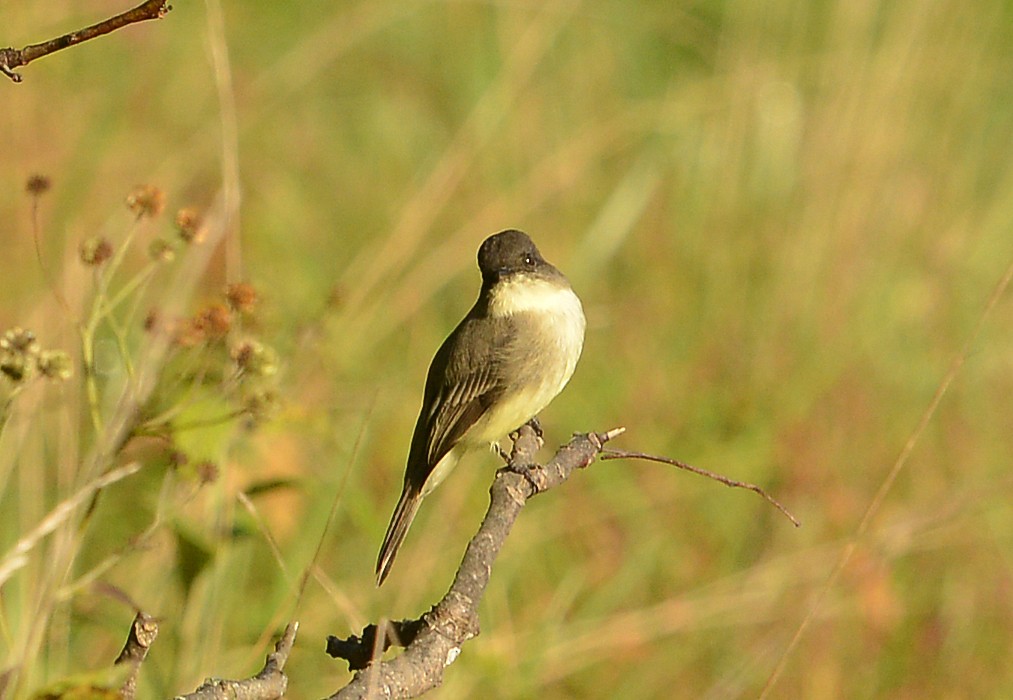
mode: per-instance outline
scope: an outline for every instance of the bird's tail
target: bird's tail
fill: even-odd
[[[420,491],[406,483],[394,511],[380,550],[376,566],[377,586],[381,586],[388,574],[398,551],[417,512],[423,497]]]

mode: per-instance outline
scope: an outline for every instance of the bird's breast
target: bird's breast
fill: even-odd
[[[585,319],[579,299],[569,287],[549,282],[527,280],[501,290],[492,300],[489,314],[511,324],[511,338],[498,365],[502,374],[500,384],[504,389],[498,400],[468,437],[477,442],[490,442],[501,438],[536,415],[555,398],[571,378],[582,350],[585,327]]]

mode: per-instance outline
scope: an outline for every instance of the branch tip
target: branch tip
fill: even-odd
[[[603,442],[607,442],[621,435],[626,432],[626,428],[621,426],[609,430],[603,434]]]
[[[754,484],[735,480],[720,474],[671,458],[643,453],[617,450],[602,450],[601,455],[601,460],[628,459],[640,459],[667,464],[711,479],[732,488],[741,488],[752,491],[759,495],[783,514],[796,527],[800,527],[801,523],[789,510],[760,487]]]
[[[327,637],[327,654],[346,660],[356,675],[349,684],[331,696],[328,700],[369,697],[416,697],[441,684],[445,669],[460,654],[463,644],[478,634],[478,608],[490,579],[493,565],[526,501],[535,494],[555,487],[566,481],[575,470],[589,466],[598,454],[603,459],[639,458],[667,463],[714,479],[724,484],[753,490],[773,504],[794,523],[799,523],[789,512],[757,486],[740,482],[667,458],[638,453],[603,449],[604,444],[626,432],[623,426],[600,432],[575,433],[568,443],[560,447],[550,461],[543,464],[536,462],[535,453],[539,446],[537,426],[526,424],[510,436],[514,445],[509,454],[500,450],[508,465],[499,471],[490,490],[490,505],[479,530],[471,540],[450,589],[430,611],[417,619],[367,625],[360,634],[345,638]],[[518,473],[527,479],[531,489],[516,489],[517,480],[497,478],[506,471]],[[394,645],[404,647],[404,652],[389,659],[382,659],[383,651]]]

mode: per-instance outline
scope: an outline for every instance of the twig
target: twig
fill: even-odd
[[[125,700],[133,700],[136,693],[136,681],[140,666],[147,654],[158,633],[158,625],[156,619],[138,610],[131,627],[131,629],[124,647],[114,663],[116,665],[126,663],[131,665],[131,671],[120,691],[120,696]]]
[[[746,489],[757,493],[775,507],[797,527],[801,526],[800,521],[779,502],[760,487],[754,484],[735,480],[702,468],[696,467],[676,459],[637,452],[614,450],[603,450],[601,454],[601,460],[630,459],[640,459],[668,464],[693,473],[712,479],[729,487]]]
[[[293,622],[288,625],[275,647],[275,651],[267,656],[264,667],[256,676],[240,681],[208,678],[195,692],[182,696],[177,696],[174,700],[275,700],[284,696],[287,688],[287,678],[284,673],[284,668],[292,649],[298,629],[298,622]]]
[[[147,0],[135,8],[80,30],[37,44],[28,45],[21,49],[7,48],[0,49],[0,71],[9,77],[15,83],[22,82],[22,76],[13,70],[37,59],[60,50],[111,32],[128,25],[143,21],[162,18],[172,9],[166,0]]]
[[[543,466],[535,463],[535,454],[542,443],[532,426],[524,425],[516,435],[508,466],[498,471],[490,492],[490,505],[479,530],[469,544],[453,584],[440,602],[418,620],[388,624],[398,635],[378,634],[376,625],[371,625],[360,635],[346,639],[328,638],[328,654],[347,660],[353,670],[359,669],[350,683],[330,698],[343,700],[368,697],[401,698],[416,697],[442,683],[444,670],[457,658],[464,642],[479,634],[478,606],[490,578],[493,563],[522,508],[530,497],[561,484],[577,469],[590,465],[606,443],[625,431],[621,427],[604,433],[578,434],[559,449],[550,462]],[[392,644],[405,646],[404,652],[391,660],[379,661],[382,651]]]

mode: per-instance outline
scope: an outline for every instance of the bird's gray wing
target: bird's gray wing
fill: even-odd
[[[498,383],[493,368],[486,367],[481,370],[470,374],[460,382],[446,388],[432,419],[428,445],[428,461],[434,465],[445,455],[484,414],[498,392]]]
[[[427,379],[424,403],[412,440],[406,477],[420,487],[436,465],[482,417],[503,391],[500,366],[504,346],[509,342],[511,329],[506,325],[488,321],[480,328],[477,321],[467,317],[443,344],[437,354]],[[445,372],[433,371],[438,366],[446,366]]]

